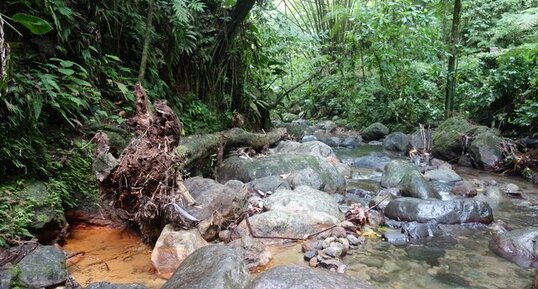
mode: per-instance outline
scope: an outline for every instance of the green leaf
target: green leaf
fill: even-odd
[[[73,75],[75,72],[74,70],[65,68],[58,68],[58,71],[63,74],[69,76]]]
[[[43,105],[43,101],[40,95],[39,94],[35,94],[32,99],[32,105],[33,107],[35,120],[37,121],[41,113]]]
[[[25,27],[30,30],[31,33],[38,35],[44,35],[52,30],[52,26],[45,20],[41,18],[24,13],[16,13],[12,18],[13,21],[21,24]]]

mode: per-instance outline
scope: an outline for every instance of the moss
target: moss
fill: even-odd
[[[439,126],[435,131],[433,137],[433,153],[437,156],[444,159],[451,160],[460,156],[463,151],[466,144],[465,140],[465,136],[469,134],[470,130],[474,128],[468,121],[460,117],[454,117],[448,119]]]

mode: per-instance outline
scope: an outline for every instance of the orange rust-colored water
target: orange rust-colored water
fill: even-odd
[[[153,271],[150,260],[151,256],[151,248],[141,242],[140,238],[134,233],[127,230],[123,230],[104,227],[96,227],[79,225],[72,228],[68,239],[63,248],[69,255],[78,254],[68,259],[67,263],[69,271],[75,279],[78,282],[84,287],[90,283],[106,281],[114,283],[139,283],[144,285],[151,289],[161,288],[166,280],[159,278]]]

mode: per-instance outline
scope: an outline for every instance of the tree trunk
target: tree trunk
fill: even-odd
[[[152,22],[154,11],[154,0],[149,0],[149,4],[147,17],[146,22],[146,27],[144,38],[144,42],[141,60],[139,70],[138,78],[137,82],[141,84],[144,78],[147,65],[147,61],[149,50],[149,45],[151,41],[151,30]]]
[[[448,65],[447,80],[446,88],[445,105],[445,114],[447,118],[452,115],[454,108],[454,97],[456,86],[456,64],[458,53],[459,32],[459,28],[461,16],[461,0],[455,0],[453,16],[451,35],[451,53],[449,57]]]

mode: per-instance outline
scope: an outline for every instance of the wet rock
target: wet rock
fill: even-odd
[[[334,237],[329,237],[325,239],[324,238],[322,246],[324,249],[330,247],[331,243],[333,243],[338,238]]]
[[[352,137],[347,137],[344,139],[340,145],[340,146],[350,148],[354,148],[358,147],[361,143],[362,142],[362,138],[359,136],[350,136]]]
[[[342,139],[336,136],[324,134],[316,134],[316,136],[320,142],[321,142],[331,147],[339,147],[342,143]]]
[[[527,227],[529,228],[519,229],[496,235],[490,243],[490,248],[495,252],[505,258],[521,266],[525,267],[538,268],[538,228],[534,227]]]
[[[316,257],[317,255],[316,251],[308,251],[304,253],[304,260],[306,261],[310,261],[311,259]]]
[[[433,247],[411,245],[406,247],[406,251],[409,257],[409,258],[417,260],[424,261],[431,266],[439,266],[439,262],[438,259],[444,256],[446,252],[442,249]]]
[[[362,260],[361,259],[361,263],[369,267],[380,268],[382,268],[384,264],[384,260],[373,256],[369,256],[369,257]]]
[[[375,123],[362,130],[362,136],[363,140],[367,142],[372,141],[376,141],[384,137],[390,133],[389,129],[384,125],[380,123]]]
[[[469,153],[478,168],[488,170],[495,170],[499,168],[503,161],[503,152],[502,147],[503,139],[499,137],[492,132],[488,130],[476,135],[473,140],[469,149]]]
[[[233,241],[227,246],[229,246],[237,250],[239,255],[243,258],[248,268],[252,268],[261,266],[265,266],[272,259],[272,255],[263,242],[262,243],[259,239],[255,239],[249,236],[243,236],[242,238]]]
[[[346,236],[347,240],[349,241],[350,245],[357,246],[365,243],[365,239],[361,238],[357,238],[356,236],[350,234]]]
[[[378,195],[373,198],[369,203],[369,207],[375,207],[375,209],[379,210],[382,212],[391,200],[395,199],[399,193],[399,190],[395,188],[390,188],[386,189],[381,189],[378,194]]]
[[[345,250],[344,245],[338,242],[332,242],[330,246],[322,251],[327,255],[333,257],[339,257],[345,255]]]
[[[303,252],[313,251],[317,252],[316,251],[323,249],[323,241],[319,240],[308,240],[302,243],[302,248]]]
[[[407,152],[408,150],[411,146],[411,140],[409,136],[408,135],[401,132],[394,132],[385,137],[383,144],[384,149],[391,151],[402,152]]]
[[[199,177],[195,177],[184,180],[185,186],[200,206],[189,206],[185,208],[189,213],[201,221],[199,225],[199,229],[202,236],[207,240],[212,240],[216,238],[220,230],[220,226],[224,223],[232,220],[236,220],[242,212],[242,208],[246,206],[246,191],[236,191],[227,186],[218,183],[211,179],[207,179]]]
[[[289,185],[288,181],[279,176],[266,176],[268,177],[264,177],[257,179],[256,179],[248,183],[247,184],[248,187],[264,192],[264,193],[269,192],[273,192],[277,190],[278,189],[291,189],[290,185]]]
[[[441,273],[437,273],[434,277],[441,282],[451,286],[457,287],[470,288],[470,282],[464,278],[456,274],[448,272],[439,272]]]
[[[384,216],[382,212],[375,210],[368,210],[366,213],[368,224],[375,230],[377,230],[378,227],[384,225]]]
[[[37,248],[26,256],[16,265],[16,269],[18,272],[18,281],[23,287],[32,288],[42,288],[62,284],[67,280],[68,274],[65,261],[65,256],[63,252],[54,246],[38,246]]]
[[[424,174],[425,177],[431,180],[433,180],[445,182],[454,182],[461,181],[462,179],[457,173],[450,169],[442,168],[440,169],[436,169],[428,171]]]
[[[270,269],[258,276],[246,289],[324,289],[328,288],[335,289],[373,289],[374,287],[364,281],[345,276],[345,275],[325,270],[316,269],[294,265],[284,265]]]
[[[302,142],[304,143],[314,141],[318,141],[317,137],[313,135],[306,135],[301,139],[301,143]]]
[[[508,195],[515,195],[519,194],[519,188],[517,185],[510,183],[507,184],[502,186],[501,185],[501,190]]]
[[[435,156],[445,160],[453,160],[461,156],[467,143],[466,136],[472,128],[472,125],[462,118],[454,117],[446,120],[436,129],[433,135],[433,144],[432,151]]]
[[[440,200],[424,200],[413,198],[400,198],[390,202],[384,212],[386,217],[401,221],[414,221],[422,223],[426,223],[432,221],[442,224],[482,223],[488,224],[493,221],[492,209],[486,202],[470,199],[457,199],[444,201]]]
[[[399,232],[395,232],[393,231],[391,232],[386,232],[382,234],[382,237],[383,239],[391,244],[396,245],[406,245],[409,241],[408,236],[405,234]]]
[[[407,222],[402,225],[402,232],[403,232],[408,235],[411,239],[419,239],[427,237],[431,237],[435,236],[435,233],[439,230],[437,226],[435,224],[429,223]]]
[[[369,154],[365,156],[350,160],[347,160],[346,163],[353,167],[364,168],[377,169],[381,170],[390,162],[390,158],[382,153],[375,153],[375,152]]]
[[[381,178],[381,186],[386,188],[397,187],[403,177],[408,173],[412,171],[418,171],[416,167],[406,161],[398,160],[393,160],[385,166],[383,174]]]
[[[143,285],[139,284],[122,284],[106,282],[99,282],[95,283],[92,283],[87,286],[86,289],[147,289],[147,287]]]
[[[337,238],[345,237],[347,233],[346,234],[346,229],[345,229],[339,225],[331,230],[331,235]]]
[[[14,269],[11,265],[12,264],[8,264],[1,267],[0,268],[0,288],[3,289],[7,289],[11,288],[11,284],[16,274],[14,273],[16,273]]]
[[[292,141],[281,141],[278,145],[274,150],[275,153],[280,154],[302,154],[313,155],[325,158],[328,157],[336,157],[335,153],[331,147],[319,141],[313,141],[305,143],[301,143]]]
[[[374,280],[375,282],[382,283],[386,283],[390,281],[390,279],[387,275],[386,273],[383,273],[378,270],[373,269],[367,271],[368,276],[370,276],[371,280]]]
[[[196,250],[207,245],[207,242],[202,237],[197,229],[185,230],[176,230],[171,224],[167,224],[164,228],[159,237],[152,252],[151,259],[152,266],[154,267],[159,275],[165,278],[169,278],[186,258],[189,255]]]
[[[399,184],[400,190],[403,196],[414,197],[412,198],[428,199],[433,198],[437,199],[441,199],[440,195],[435,191],[433,187],[424,177],[420,172],[413,170],[409,170],[402,178]]]
[[[233,157],[226,159],[223,165],[219,170],[219,181],[226,181],[232,179],[237,179],[245,182],[249,182],[256,179],[268,176],[277,176],[309,169],[308,172],[313,172],[313,180],[309,180],[310,183],[319,182],[322,190],[331,193],[345,191],[345,178],[329,163],[325,159],[311,155],[285,154],[275,154],[252,160],[245,160],[238,157]]]
[[[453,194],[465,197],[473,197],[477,195],[477,188],[471,183],[467,181],[458,181],[452,189]]]
[[[187,257],[174,274],[164,285],[161,289],[203,289],[207,288],[218,289],[238,289],[245,288],[250,281],[250,274],[243,260],[234,249],[221,245],[209,245],[199,249]]]

